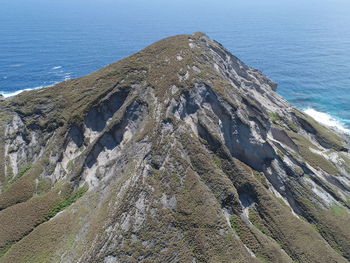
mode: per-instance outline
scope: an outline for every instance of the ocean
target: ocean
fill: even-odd
[[[325,124],[337,127],[347,132],[350,127],[350,2],[346,0],[287,0],[283,1],[271,0],[238,0],[192,0],[147,0],[1,0],[0,17],[0,93],[6,96],[14,95],[22,90],[37,88],[90,73],[112,62],[129,55],[162,38],[176,34],[202,31],[221,43],[235,55],[249,65],[261,70],[278,84],[278,92],[282,95],[293,105],[303,110]]]

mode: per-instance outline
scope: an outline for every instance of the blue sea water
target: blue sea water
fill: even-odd
[[[81,76],[96,70],[103,66],[137,51],[157,40],[175,34],[202,31],[221,43],[237,56],[249,65],[258,68],[279,84],[278,91],[295,106],[315,113],[322,112],[329,114],[316,116],[323,118],[332,116],[346,127],[350,129],[350,2],[346,0],[264,0],[218,0],[212,1],[204,0],[48,0],[0,0],[0,93],[8,95],[16,91],[48,85],[70,78]]]

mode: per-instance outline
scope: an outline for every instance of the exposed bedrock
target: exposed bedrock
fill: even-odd
[[[310,117],[294,108],[275,92],[277,85],[261,72],[246,65],[222,46],[201,33],[166,38],[137,53],[84,77],[70,80],[43,89],[24,92],[17,96],[0,101],[0,262],[103,262],[108,263],[133,262],[349,262],[350,241],[350,160],[348,136],[323,126]]]

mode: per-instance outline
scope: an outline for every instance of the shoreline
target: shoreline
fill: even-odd
[[[346,127],[346,124],[334,116],[327,113],[318,111],[312,108],[309,107],[307,108],[302,109],[302,111],[320,123],[330,128],[332,128],[343,134],[350,135],[350,129]]]
[[[13,97],[22,93],[22,92],[34,90],[39,90],[45,88],[53,87],[55,85],[66,81],[70,79],[64,79],[66,80],[56,82],[52,84],[44,86],[40,86],[32,88],[28,88],[12,92],[8,92],[0,91],[0,96],[1,96],[5,99]]]
[[[45,87],[48,87],[46,86],[41,86],[33,88],[29,88],[21,90],[20,90],[13,92],[8,93],[6,92],[0,92],[0,95],[4,96],[2,97],[6,99],[12,97],[13,97],[25,91],[28,91],[41,89]]]

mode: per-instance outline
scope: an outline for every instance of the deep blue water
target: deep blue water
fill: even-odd
[[[278,91],[294,105],[302,109],[309,108],[330,114],[350,127],[350,2],[346,0],[278,0],[218,0],[214,1],[204,0],[127,0],[0,0],[0,93],[9,93],[24,89],[47,85],[69,78],[77,77],[96,70],[103,66],[139,50],[157,40],[175,34],[202,31],[221,43],[246,63],[261,70],[279,84]]]

